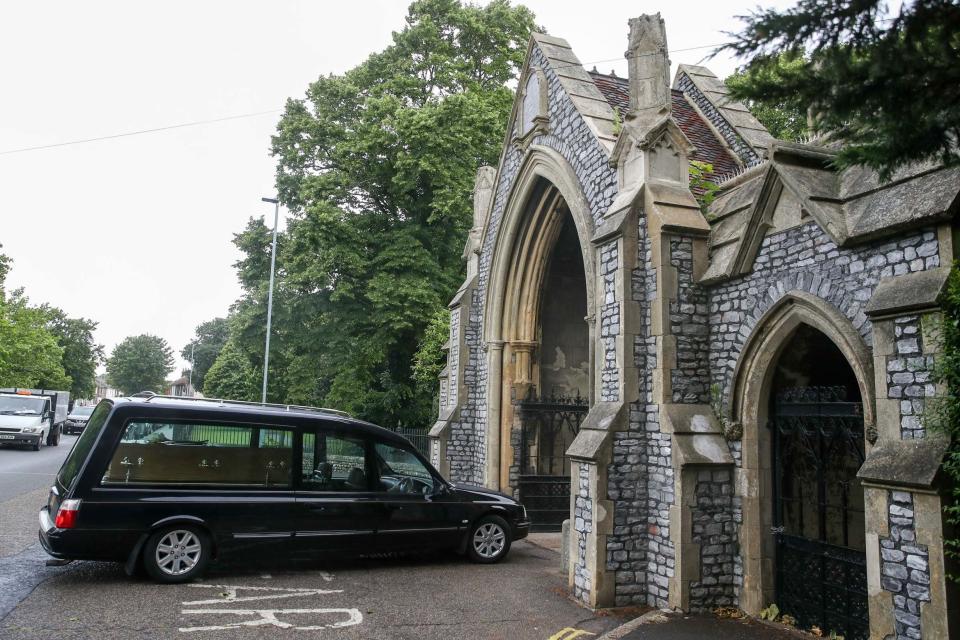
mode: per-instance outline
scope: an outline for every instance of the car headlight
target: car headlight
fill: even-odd
[[[528,519],[526,507],[523,505],[521,505],[522,513],[522,518],[524,521]]]
[[[26,433],[37,433],[41,431],[41,427],[25,427],[21,430]]]

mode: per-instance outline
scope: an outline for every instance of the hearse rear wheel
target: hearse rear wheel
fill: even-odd
[[[169,584],[186,582],[201,576],[210,558],[212,545],[209,536],[199,528],[189,525],[175,525],[159,530],[151,535],[144,548],[143,557],[144,568],[155,581]]]

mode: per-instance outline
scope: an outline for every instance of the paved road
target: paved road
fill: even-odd
[[[25,448],[16,448],[6,445],[0,447],[0,503],[40,487],[49,487],[54,474],[58,471],[64,459],[78,437],[64,434],[58,447],[49,447],[45,446],[36,452]]]
[[[58,447],[43,447],[37,452],[24,448],[0,447],[0,620],[39,583],[55,574],[55,570],[44,566],[46,558],[37,540],[37,512],[44,502],[55,474],[76,440],[76,436],[63,436]]]
[[[119,564],[79,562],[63,567],[45,567],[46,556],[37,542],[37,510],[44,502],[51,480],[76,438],[65,436],[59,447],[34,451],[0,449],[0,639],[93,638],[100,640],[139,638],[258,638],[280,634],[298,638],[443,639],[571,640],[599,635],[617,625],[621,620],[583,610],[568,599],[557,553],[526,541],[516,543],[505,563],[480,567],[448,554],[422,557],[296,561],[258,560],[256,553],[240,561],[214,564],[205,581],[189,585],[161,586],[142,578],[127,578]]]
[[[521,541],[503,564],[479,567],[449,555],[412,558],[333,560],[285,565],[248,563],[218,566],[201,582],[186,585],[160,586],[141,578],[127,578],[119,565],[100,563],[76,563],[58,570],[44,581],[0,623],[0,637],[11,640],[58,638],[96,638],[100,640],[139,638],[261,638],[265,637],[422,640],[491,639],[530,640],[585,638],[598,635],[620,624],[617,618],[598,616],[575,605],[566,596],[556,553]]]

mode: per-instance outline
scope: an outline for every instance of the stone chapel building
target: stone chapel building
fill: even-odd
[[[663,20],[649,15],[629,21],[628,80],[585,70],[565,39],[539,34],[532,36],[499,166],[479,169],[474,195],[474,224],[466,243],[467,279],[452,301],[447,366],[440,378],[440,416],[431,433],[431,460],[449,477],[519,495],[539,528],[556,530],[568,519],[569,588],[588,607],[639,604],[695,611],[731,604],[753,614],[773,602],[807,628],[814,624],[852,638],[960,638],[960,594],[944,575],[957,570],[944,555],[939,464],[947,444],[923,423],[924,404],[939,392],[930,375],[938,347],[938,303],[955,249],[960,169],[915,165],[882,184],[872,170],[833,168],[834,146],[775,140],[744,106],[729,99],[724,84],[705,67],[680,65],[671,85]],[[721,191],[704,214],[689,185],[689,164],[693,160],[711,163]]]

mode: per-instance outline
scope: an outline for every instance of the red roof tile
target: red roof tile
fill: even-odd
[[[712,164],[713,172],[706,177],[715,181],[724,176],[731,175],[739,169],[739,165],[714,132],[690,103],[680,90],[671,90],[672,98],[672,116],[686,136],[697,149],[690,159]],[[607,101],[623,118],[629,106],[629,82],[627,78],[606,75],[591,71],[590,76]]]

